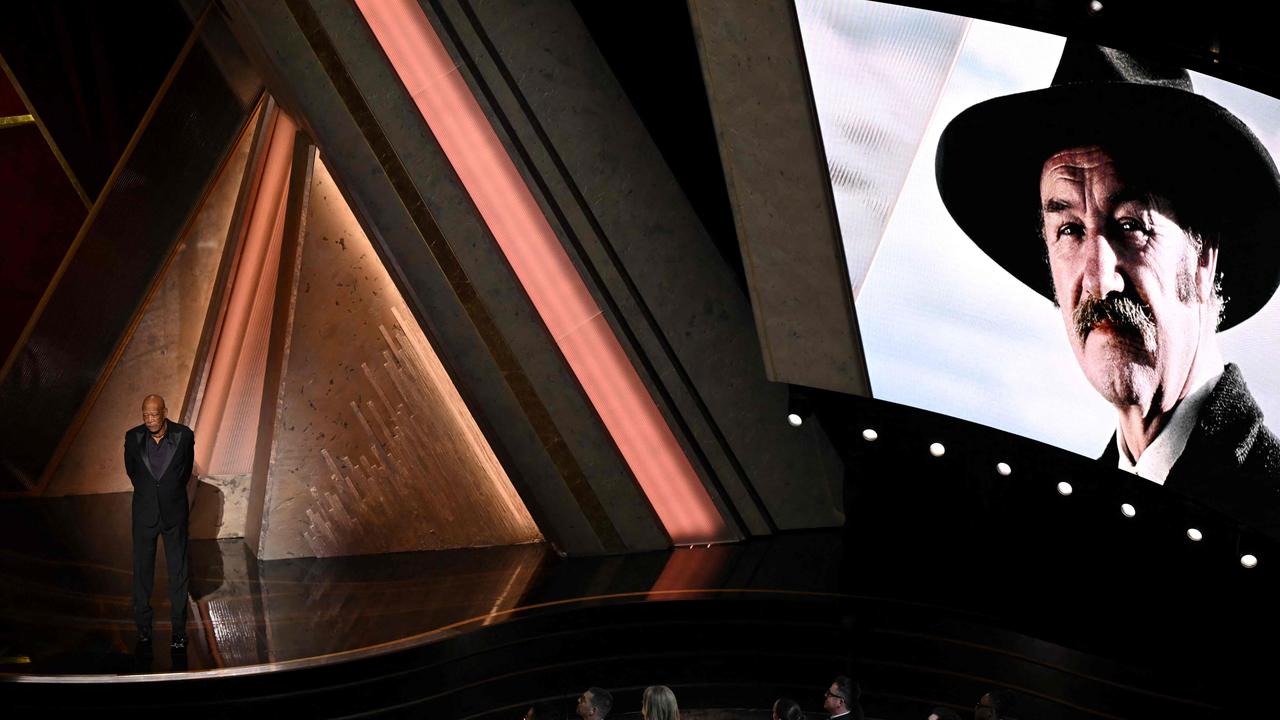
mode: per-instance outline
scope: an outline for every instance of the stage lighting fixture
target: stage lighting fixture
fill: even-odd
[[[1258,559],[1252,554],[1243,554],[1240,559],[1241,566],[1247,569],[1253,569],[1258,563]]]
[[[874,429],[869,428],[862,430],[862,435],[863,439],[869,442],[872,442],[878,439],[878,433]]]
[[[935,442],[930,445],[929,450],[931,455],[935,457],[942,457],[945,453],[945,447],[940,443]]]
[[[1194,542],[1200,542],[1203,538],[1203,533],[1198,529],[1193,527],[1187,529],[1186,534],[1189,539]]]
[[[1103,3],[1099,0],[1091,0],[1088,6],[1090,13],[1095,14],[1100,13],[1103,9]]]
[[[1061,495],[1066,496],[1070,496],[1073,491],[1072,485],[1068,482],[1062,481],[1057,484],[1057,490]]]
[[[787,422],[792,427],[801,427],[806,420],[812,415],[814,406],[813,400],[810,396],[810,390],[804,387],[793,385],[788,385]]]
[[[1126,517],[1133,518],[1136,514],[1136,510],[1133,505],[1124,502],[1121,506],[1121,510],[1122,514]]]
[[[999,462],[996,466],[997,471],[999,475],[1004,476],[1009,476],[1012,472],[1011,468],[1009,464],[1003,462]]]

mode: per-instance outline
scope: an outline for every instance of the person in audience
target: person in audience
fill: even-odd
[[[673,692],[667,686],[651,686],[646,688],[643,694],[641,709],[643,720],[679,720],[680,715],[676,699]]]
[[[774,704],[772,710],[772,716],[771,720],[805,720],[805,715],[803,711],[795,701],[785,698],[780,698]]]
[[[928,716],[928,720],[960,720],[959,714],[952,710],[945,708],[937,707],[932,710],[930,715]]]
[[[831,718],[847,718],[847,720],[863,720],[863,712],[859,701],[860,697],[860,688],[857,683],[845,676],[837,676],[825,694],[823,709],[828,713]]]
[[[612,708],[613,700],[611,693],[607,690],[597,687],[591,687],[579,697],[576,709],[576,716],[582,720],[605,720]]]
[[[975,720],[1010,720],[1006,714],[1009,710],[1010,698],[1007,694],[1000,692],[988,692],[981,697],[975,708],[974,714]]]

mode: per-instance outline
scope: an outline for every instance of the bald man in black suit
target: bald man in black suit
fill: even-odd
[[[186,651],[185,623],[188,588],[188,514],[187,485],[193,473],[194,433],[190,428],[167,419],[164,399],[157,395],[150,395],[143,401],[143,424],[126,431],[124,443],[124,459],[126,471],[134,487],[132,507],[133,563],[133,609],[140,644],[150,645],[153,614],[150,599],[153,586],[157,535],[163,536],[171,607],[172,650]]]

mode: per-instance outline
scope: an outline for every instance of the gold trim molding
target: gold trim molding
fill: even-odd
[[[0,129],[4,129],[21,126],[34,123],[36,118],[31,114],[7,116],[0,117]]]

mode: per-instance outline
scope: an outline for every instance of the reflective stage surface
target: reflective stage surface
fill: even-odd
[[[1152,611],[1136,615],[1116,594],[1105,597],[1112,614],[1096,613],[1065,590],[1086,584],[1064,577],[1059,559],[1038,567],[983,543],[975,530],[936,534],[891,513],[865,514],[843,531],[788,533],[741,543],[594,558],[561,558],[546,544],[327,558],[256,561],[238,540],[192,541],[187,653],[169,653],[164,562],[159,562],[152,602],[158,622],[153,653],[137,653],[130,606],[129,493],[0,502],[0,706],[55,714],[144,705],[158,713],[198,708],[210,715],[401,716],[485,720],[515,717],[534,702],[551,701],[569,708],[584,686],[610,687],[623,711],[637,708],[646,685],[671,685],[687,708],[766,708],[779,696],[802,699],[816,710],[826,678],[845,673],[860,680],[869,718],[925,717],[935,705],[964,711],[993,687],[1017,694],[1024,718],[1216,717],[1262,688],[1267,666],[1233,662],[1184,623],[1177,648],[1153,642],[1170,622]],[[1143,573],[1118,543],[1107,543],[1115,568],[1095,548],[1074,544],[1094,581],[1148,605],[1135,584],[1161,589],[1162,565]],[[1223,646],[1264,647],[1273,633],[1259,632],[1255,643],[1201,619]],[[1005,522],[995,534],[1020,539],[1008,547],[1044,548],[1043,538]],[[1017,566],[1019,591],[982,573]]]
[[[467,630],[503,621],[513,609],[564,600],[630,593],[651,593],[696,588],[742,588],[821,591],[836,590],[839,574],[839,534],[823,532],[790,535],[760,542],[600,558],[561,559],[545,544],[330,558],[256,561],[240,540],[192,540],[190,547],[191,589],[186,657],[169,654],[167,582],[160,544],[152,602],[157,622],[152,656],[137,653],[131,609],[130,493],[0,502],[0,672],[29,675],[166,673],[176,670],[202,670],[322,658],[399,641],[428,640],[462,623]]]

